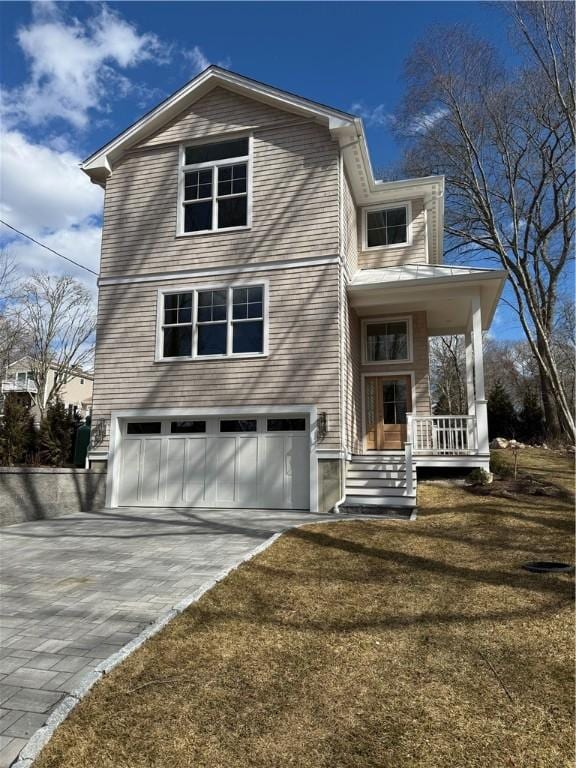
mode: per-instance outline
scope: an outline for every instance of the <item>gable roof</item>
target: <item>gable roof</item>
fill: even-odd
[[[129,149],[157,131],[187,108],[218,86],[238,94],[260,101],[273,107],[306,117],[326,126],[334,138],[338,141],[356,205],[361,206],[423,197],[432,236],[428,244],[430,261],[441,261],[443,244],[443,210],[444,176],[434,176],[390,182],[379,181],[374,177],[362,120],[356,116],[221,68],[212,64],[197,76],[87,158],[80,166],[95,184],[104,186],[113,169],[115,162]]]
[[[18,365],[21,369],[25,368],[24,362],[30,364],[29,366],[34,364],[34,358],[29,355],[19,358],[6,366],[7,369]],[[94,374],[90,373],[78,368],[69,369],[69,372],[73,378],[86,378],[90,380],[94,380]],[[52,370],[60,368],[55,364],[50,364],[49,366]]]

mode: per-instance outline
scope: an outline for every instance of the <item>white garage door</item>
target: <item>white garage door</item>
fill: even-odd
[[[309,509],[309,464],[310,454],[308,420],[305,416],[275,416],[192,418],[185,420],[128,420],[121,425],[122,436],[118,501],[120,506],[228,507],[284,509]]]

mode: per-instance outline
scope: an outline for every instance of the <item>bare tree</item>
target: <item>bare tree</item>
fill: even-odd
[[[50,401],[58,395],[68,380],[92,359],[95,324],[95,313],[91,294],[83,285],[71,276],[56,277],[43,273],[38,273],[25,280],[21,287],[20,314],[23,327],[30,340],[31,368],[37,388],[36,403],[42,418]],[[49,374],[51,369],[54,373],[53,378]]]
[[[461,336],[443,336],[441,337],[433,337],[430,342],[430,364],[431,392],[435,405],[435,412],[439,414],[467,414],[467,400],[464,344]]]
[[[1,250],[0,255],[0,375],[4,376],[7,366],[16,359],[24,355],[28,351],[26,335],[23,331],[18,309],[18,285],[19,271],[14,257],[7,250]]]
[[[574,49],[574,22],[571,3],[548,2],[544,3],[517,3],[509,7],[523,41],[524,63],[511,72],[501,64],[493,48],[461,27],[434,29],[417,45],[406,65],[408,87],[398,123],[407,145],[405,166],[408,174],[444,173],[447,177],[446,224],[449,251],[458,250],[482,258],[494,258],[507,272],[519,320],[538,365],[541,391],[547,426],[553,436],[562,431],[575,440],[574,416],[554,354],[552,339],[559,297],[573,253],[574,227],[574,79],[572,58]]]

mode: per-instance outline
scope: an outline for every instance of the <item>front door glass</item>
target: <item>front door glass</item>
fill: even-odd
[[[383,419],[385,424],[406,424],[406,419],[407,406],[406,397],[406,384],[404,380],[384,380],[383,387]]]

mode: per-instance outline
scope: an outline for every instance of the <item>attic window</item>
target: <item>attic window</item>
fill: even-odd
[[[227,229],[247,228],[249,219],[249,182],[250,138],[242,138],[231,141],[196,145],[183,148],[181,166],[180,195],[180,217],[179,234],[204,233]]]

